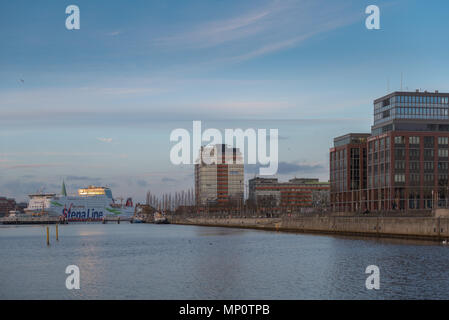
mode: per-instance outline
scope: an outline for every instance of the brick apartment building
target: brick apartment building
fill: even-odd
[[[331,205],[333,209],[341,211],[354,211],[367,209],[371,211],[394,210],[416,210],[429,209],[437,207],[448,207],[449,203],[448,166],[449,158],[448,154],[449,146],[449,94],[436,91],[432,93],[426,91],[422,92],[393,92],[374,101],[374,124],[371,129],[371,133],[366,139],[365,146],[360,145],[359,149],[365,148],[367,153],[366,162],[366,183],[361,180],[360,187],[352,192],[361,196],[349,197],[340,194],[348,189],[331,188]],[[338,146],[330,149],[330,170],[331,186],[339,186],[341,175],[351,176],[351,171],[364,178],[363,166],[355,167],[349,159],[345,160],[346,167],[340,168],[340,159],[336,153]],[[351,146],[347,145],[346,153],[350,152]],[[336,176],[336,168],[341,172]],[[346,184],[350,181],[346,178]]]
[[[256,177],[249,180],[249,191],[248,200],[250,204],[260,207],[270,208],[298,208],[320,206],[327,206],[329,195],[329,182],[319,182],[319,180],[314,178],[297,178],[291,179],[287,182],[279,182],[277,178],[264,178]]]
[[[364,133],[351,133],[334,139],[334,147],[330,149],[330,200],[332,209],[338,211],[353,211],[366,210],[367,206],[367,192],[366,188],[367,182],[367,140],[370,134]]]

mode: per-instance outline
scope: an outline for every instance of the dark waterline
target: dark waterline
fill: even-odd
[[[446,299],[449,286],[449,247],[431,242],[326,236],[271,232],[241,229],[171,225],[124,224],[72,224],[59,226],[60,241],[55,241],[55,226],[50,226],[51,244],[48,248],[45,242],[45,228],[41,226],[0,226],[0,299],[7,299]],[[69,290],[65,288],[66,267],[73,264],[80,268],[81,290]],[[377,265],[380,269],[380,290],[367,290],[364,285],[368,275],[364,272],[368,265]]]

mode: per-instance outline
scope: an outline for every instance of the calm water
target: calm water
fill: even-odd
[[[64,225],[59,227],[60,241],[55,241],[55,226],[51,226],[51,244],[48,248],[45,242],[45,230],[43,226],[0,226],[0,299],[415,299],[419,298],[447,299],[449,290],[449,246],[432,243],[350,238],[282,233],[222,228],[168,225],[123,224],[78,224]],[[65,267],[71,264],[79,265],[81,276],[81,290],[67,290],[65,286]],[[380,266],[381,290],[365,290],[365,268],[372,264]]]

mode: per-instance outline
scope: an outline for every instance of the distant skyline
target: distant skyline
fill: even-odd
[[[69,2],[36,1],[2,1],[0,8],[0,195],[26,200],[27,194],[44,187],[46,191],[59,192],[64,178],[68,193],[74,193],[78,187],[93,184],[110,186],[115,196],[133,196],[136,203],[144,201],[147,190],[156,194],[179,191],[193,187],[193,166],[174,166],[169,162],[170,132],[177,128],[192,129],[192,120],[201,120],[205,128],[279,128],[279,178],[284,181],[294,177],[315,177],[328,181],[328,153],[334,137],[350,132],[366,132],[372,124],[372,100],[400,88],[402,72],[404,90],[449,91],[448,30],[449,3],[445,1],[398,0],[394,1],[328,1],[316,0],[243,2],[239,1],[91,1],[77,0]],[[65,27],[65,7],[72,3],[80,7],[82,29],[69,31]],[[379,6],[381,13],[381,30],[367,30],[365,8],[372,4]],[[246,179],[254,175],[252,168],[247,168]]]

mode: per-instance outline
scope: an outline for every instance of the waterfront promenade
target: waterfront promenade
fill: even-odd
[[[445,213],[437,212],[437,214],[417,215],[349,215],[316,214],[304,215],[283,215],[276,217],[268,217],[256,216],[248,217],[244,216],[206,215],[197,216],[189,215],[172,215],[169,217],[170,223],[186,225],[212,226],[246,228],[266,230],[308,233],[337,234],[346,235],[416,239],[443,241],[449,239],[449,218]]]
[[[419,213],[362,214],[348,213],[325,213],[258,215],[220,213],[184,214],[167,214],[168,221],[173,224],[222,227],[243,228],[276,231],[307,233],[335,234],[361,236],[415,239],[442,241],[449,240],[449,219],[448,212],[439,210],[435,212]],[[37,217],[22,216],[22,217],[0,218],[0,224],[45,224],[68,223],[58,217]],[[128,221],[128,219],[119,219],[115,217],[108,217],[103,223],[117,223]],[[150,215],[146,223],[153,223]]]

